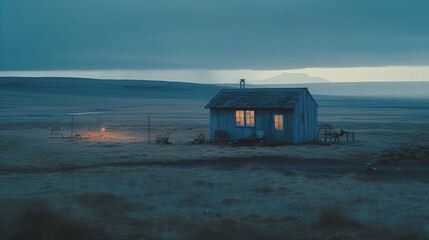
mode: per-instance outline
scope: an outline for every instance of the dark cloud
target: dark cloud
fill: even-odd
[[[334,0],[301,0],[281,1],[219,0],[215,1],[195,0],[102,0],[40,0],[36,1],[18,0],[0,0],[0,70],[96,69],[279,69],[309,67],[381,66],[390,65],[429,65],[429,13],[429,2],[425,0],[398,1],[394,0],[359,0],[354,1]]]

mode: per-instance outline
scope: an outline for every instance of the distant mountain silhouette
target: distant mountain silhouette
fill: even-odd
[[[282,74],[263,80],[260,82],[264,82],[274,84],[287,84],[306,83],[312,83],[331,82],[328,80],[323,78],[317,77],[313,77],[303,73],[282,73]]]
[[[314,83],[286,84],[271,84],[251,85],[247,85],[250,89],[251,87],[264,88],[299,88],[304,87],[308,88],[313,95],[324,95],[347,96],[363,96],[386,97],[406,97],[429,98],[429,81],[418,81],[396,82],[378,82],[375,81],[371,82],[336,82]]]

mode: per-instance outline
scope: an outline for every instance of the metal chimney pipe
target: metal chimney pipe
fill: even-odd
[[[240,79],[240,89],[245,89],[245,79]]]

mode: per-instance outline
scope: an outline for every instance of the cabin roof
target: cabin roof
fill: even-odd
[[[211,100],[205,107],[208,108],[225,108],[244,109],[248,108],[257,109],[269,108],[274,109],[280,109],[278,108],[288,109],[292,108],[300,95],[309,90],[306,88],[251,88],[249,89],[223,89],[214,97]]]

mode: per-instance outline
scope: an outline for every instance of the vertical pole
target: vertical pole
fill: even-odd
[[[150,120],[150,115],[148,115],[148,144],[150,144],[150,123],[151,125]]]
[[[74,120],[72,115],[71,118],[71,137],[73,137],[73,132],[74,128],[73,130],[74,124]]]
[[[245,89],[245,79],[240,79],[240,89]]]
[[[326,128],[326,125],[324,128],[325,132],[324,130],[325,138],[325,142],[327,142]]]
[[[99,120],[98,118],[99,122],[99,137],[101,137],[101,117],[99,114]]]
[[[150,115],[148,115],[148,144],[150,144],[150,127],[151,123],[150,119]]]

